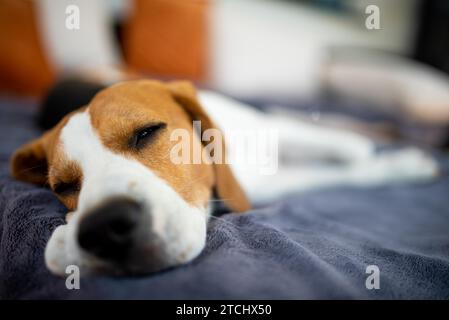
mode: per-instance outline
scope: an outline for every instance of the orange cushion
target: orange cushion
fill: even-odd
[[[208,5],[207,0],[135,0],[132,13],[128,22],[124,27],[123,34],[125,57],[130,67],[142,72],[157,76],[185,78],[193,80],[203,80],[206,75],[207,51],[207,13]]]
[[[54,78],[54,72],[46,59],[36,25],[36,20],[33,5],[34,1],[22,0],[0,0],[0,92],[12,92],[17,94],[34,95],[41,95],[52,82]]]

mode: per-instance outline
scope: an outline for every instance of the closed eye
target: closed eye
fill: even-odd
[[[54,185],[53,190],[55,193],[61,196],[69,196],[75,194],[79,192],[81,188],[81,186],[79,182],[72,182],[68,183],[62,182],[58,182],[58,183]]]
[[[166,123],[155,123],[157,124],[152,124],[144,127],[135,131],[131,139],[130,143],[133,148],[139,150],[146,146],[146,145],[156,133],[162,129],[166,128]]]

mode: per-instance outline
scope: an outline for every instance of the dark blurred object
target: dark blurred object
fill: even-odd
[[[421,2],[419,13],[419,26],[414,56],[415,59],[428,64],[441,70],[449,73],[449,1],[441,0],[427,0]]]
[[[427,0],[421,2],[419,13],[419,17],[420,21],[417,36],[414,58],[422,62],[426,63],[443,71],[449,74],[449,2],[442,0]],[[449,148],[449,135],[448,133],[444,146],[445,148]]]
[[[103,89],[106,86],[79,78],[66,78],[57,82],[50,90],[42,103],[40,112],[38,116],[38,124],[41,129],[48,130],[54,126],[67,114],[89,103],[96,93]]]
[[[16,94],[37,95],[44,93],[51,84],[55,76],[53,68],[45,55],[41,41],[36,19],[34,1],[0,0],[0,91],[7,92],[11,92]]]

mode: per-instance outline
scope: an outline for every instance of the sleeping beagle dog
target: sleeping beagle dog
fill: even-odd
[[[436,162],[426,154],[414,148],[377,155],[373,142],[353,133],[318,127],[292,119],[266,114],[217,94],[205,91],[197,93],[191,84],[183,81],[167,83],[150,80],[137,80],[118,83],[100,91],[87,105],[68,114],[55,126],[40,137],[17,150],[11,160],[12,175],[17,179],[40,185],[48,185],[69,211],[65,224],[57,227],[48,242],[45,252],[45,263],[54,274],[64,275],[67,265],[77,265],[83,274],[143,274],[186,263],[195,258],[205,246],[207,223],[215,195],[233,212],[240,213],[249,210],[252,202],[268,201],[292,191],[303,191],[338,185],[369,186],[406,181],[421,182],[435,177],[438,169]],[[176,141],[170,138],[175,130],[182,129],[190,134],[194,145],[205,147],[200,135],[207,130],[220,128],[223,132],[225,141],[231,133],[242,129],[255,130],[271,128],[276,132],[275,158],[282,158],[284,153],[292,157],[297,164],[305,159],[330,158],[341,160],[343,166],[279,165],[271,174],[261,173],[258,167],[251,163],[204,162],[192,164],[175,163],[169,158]],[[228,145],[221,144],[225,157],[239,151]],[[192,125],[192,121],[201,121],[201,128],[197,131]]]

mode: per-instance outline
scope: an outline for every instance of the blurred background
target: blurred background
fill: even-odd
[[[427,146],[447,148],[449,140],[449,2],[442,0],[218,0],[0,0],[0,97],[22,97],[41,100],[56,79],[74,72],[87,71],[111,82],[120,79],[123,73],[162,79],[189,79],[201,87],[216,90],[263,109],[271,109],[306,119],[319,125],[333,126],[361,132],[381,141],[405,141]],[[73,19],[73,11],[66,11],[71,4],[79,7],[79,28],[67,28],[67,19]],[[377,5],[379,28],[367,28],[367,21],[373,13],[366,8],[371,5]]]

